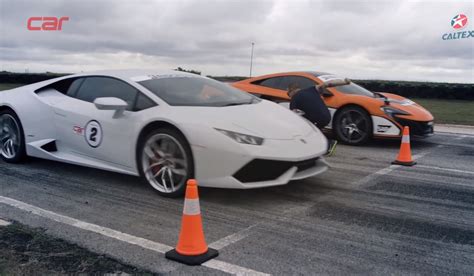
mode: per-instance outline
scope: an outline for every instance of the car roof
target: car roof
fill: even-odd
[[[53,83],[59,81],[71,78],[94,76],[98,76],[113,77],[127,81],[132,82],[138,82],[147,79],[151,79],[150,75],[151,76],[166,77],[197,77],[206,78],[206,77],[190,73],[180,71],[170,70],[144,69],[128,69],[126,70],[105,70],[86,72],[79,73],[67,75],[60,77],[54,78],[31,84],[20,87],[18,87],[23,89],[26,88],[35,90],[44,87]]]
[[[152,76],[186,77],[199,77],[199,75],[178,71],[173,70],[141,69],[123,69],[121,70],[103,70],[84,73],[78,74],[73,75],[76,76],[109,76],[118,78],[122,79],[126,79],[137,82],[140,77],[149,76],[154,75]]]
[[[332,75],[329,73],[317,71],[291,71],[289,72],[281,72],[262,75],[242,80],[242,82],[246,82],[250,81],[251,82],[256,80],[260,80],[268,78],[278,77],[296,75],[303,75],[301,74],[311,75],[315,77],[318,77],[324,75]]]
[[[330,75],[330,73],[317,71],[304,71],[304,73],[310,74],[316,77],[318,77],[322,75]]]

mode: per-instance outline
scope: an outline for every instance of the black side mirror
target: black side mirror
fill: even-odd
[[[329,97],[333,96],[333,93],[328,90],[327,89],[326,85],[324,84],[320,85],[316,85],[315,87],[318,93],[324,97]]]
[[[335,95],[330,91],[325,88],[324,88],[322,93],[320,94],[324,96],[322,97],[331,97]]]

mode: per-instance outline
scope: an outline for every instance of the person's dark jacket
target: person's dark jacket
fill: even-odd
[[[306,88],[299,91],[291,98],[290,105],[291,110],[295,109],[299,109],[305,113],[303,116],[311,122],[316,124],[318,128],[322,128],[328,125],[331,120],[331,116],[329,111],[316,88],[313,85],[312,87]]]

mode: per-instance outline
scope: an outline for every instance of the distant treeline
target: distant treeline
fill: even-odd
[[[353,81],[371,91],[382,92],[388,92],[400,95],[405,97],[422,98],[454,99],[463,100],[474,100],[474,84],[448,83],[417,82],[399,81],[369,80],[355,80]]]
[[[460,100],[474,100],[474,84],[446,83],[421,82],[401,81],[369,80],[352,80],[356,83],[372,91],[383,92],[388,92],[398,94],[406,97],[421,98],[457,99]],[[0,83],[15,83],[28,84],[38,82],[57,77],[68,75],[69,74],[47,73],[13,73],[4,71],[0,73]],[[223,82],[233,82],[245,79],[245,77],[235,76],[207,76]]]
[[[15,73],[3,71],[1,72],[0,73],[0,83],[10,83],[29,84],[38,82],[54,78],[64,76],[69,74],[49,73],[51,72],[43,73]]]

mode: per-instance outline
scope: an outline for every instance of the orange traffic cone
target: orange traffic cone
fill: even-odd
[[[165,253],[166,258],[189,265],[200,265],[208,260],[218,256],[218,251],[212,248],[208,248],[203,231],[198,192],[197,181],[191,178],[187,183],[184,206],[181,229],[178,243],[175,249],[174,249]]]
[[[392,164],[408,166],[412,166],[416,164],[416,162],[412,160],[410,144],[409,126],[405,126],[403,130],[403,134],[399,153],[395,161],[392,162]]]

